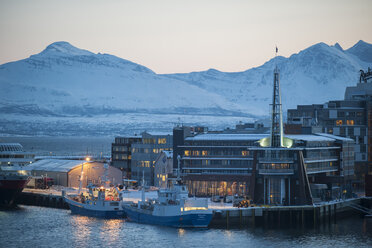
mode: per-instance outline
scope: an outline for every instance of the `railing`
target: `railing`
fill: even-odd
[[[259,174],[266,175],[293,175],[294,173],[294,169],[259,169]]]
[[[336,166],[332,166],[318,167],[314,167],[307,165],[306,168],[308,174],[322,173],[326,172],[337,171],[338,169],[338,167]]]
[[[279,165],[259,165],[258,169],[259,173],[259,174],[263,174],[278,175],[278,174],[283,175],[283,174],[290,175],[294,174],[294,166],[292,165],[288,165],[285,167],[283,167]]]
[[[278,158],[264,157],[260,157],[262,158],[258,158],[259,163],[293,163],[294,161],[293,157],[282,157]]]
[[[307,163],[322,161],[337,161],[339,158],[336,156],[318,156],[320,157],[316,157],[304,158],[306,164]]]

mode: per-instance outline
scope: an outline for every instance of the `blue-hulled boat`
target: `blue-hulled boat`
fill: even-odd
[[[142,192],[142,200],[137,203],[139,204],[131,203],[124,203],[123,208],[129,221],[148,224],[161,225],[175,227],[196,227],[207,228],[212,218],[212,210],[208,209],[208,204],[207,199],[188,198],[188,191],[186,186],[179,183],[176,183],[172,188],[162,189],[158,190],[158,199],[144,200],[144,189]]]
[[[76,214],[87,216],[105,218],[125,218],[125,213],[122,207],[122,193],[120,189],[116,187],[109,188],[89,186],[89,192],[85,192],[80,195],[69,196],[65,196],[65,202],[70,206],[71,213]]]

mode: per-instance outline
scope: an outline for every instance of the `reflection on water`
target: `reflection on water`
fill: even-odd
[[[179,228],[178,231],[178,236],[180,237],[184,236],[186,231],[184,230],[186,229]]]
[[[99,232],[101,239],[105,241],[105,243],[114,245],[120,242],[119,238],[120,236],[121,228],[123,224],[124,220],[120,219],[112,219],[108,220],[104,220]]]
[[[0,212],[0,247],[112,247],[147,247],[154,248],[175,247],[179,248],[186,247],[317,247],[372,247],[372,219],[364,219],[358,218],[343,220],[336,223],[322,225],[318,228],[307,228],[265,229],[261,228],[225,229],[193,229],[173,228],[140,224],[128,222],[122,219],[109,220],[73,215],[68,210],[23,206],[20,211],[14,211]]]
[[[77,231],[73,232],[72,231],[72,236],[71,238],[74,242],[76,246],[83,245],[85,245],[84,246],[88,244],[88,240],[87,240],[90,236],[91,231],[89,227],[90,220],[89,217],[82,216],[76,215],[71,215],[70,222],[71,227],[72,227]]]

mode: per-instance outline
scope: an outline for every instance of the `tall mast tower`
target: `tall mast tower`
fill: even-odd
[[[274,70],[273,96],[273,98],[271,106],[271,129],[270,146],[273,147],[283,147],[283,125],[282,108],[281,97],[280,84],[280,80],[279,78],[280,72],[277,66],[276,66]],[[276,46],[276,57],[278,52],[278,48]]]

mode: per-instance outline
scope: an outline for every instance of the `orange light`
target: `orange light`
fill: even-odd
[[[86,157],[85,159],[86,161],[90,161],[90,157]]]

